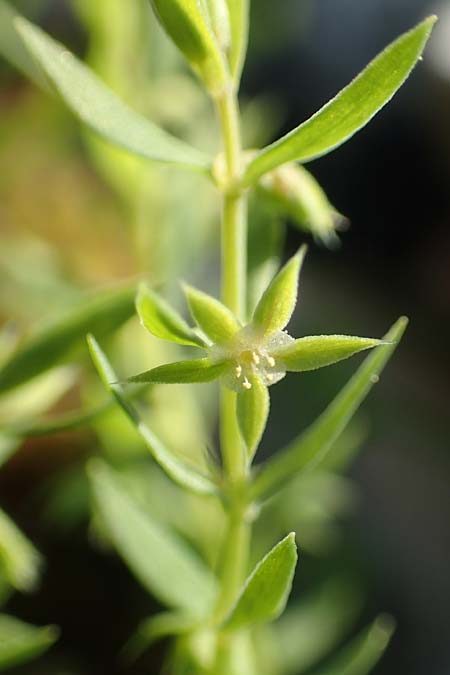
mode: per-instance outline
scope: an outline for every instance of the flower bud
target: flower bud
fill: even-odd
[[[338,245],[339,241],[336,231],[345,228],[347,221],[330,203],[325,193],[317,181],[303,166],[295,164],[286,164],[267,174],[260,179],[259,186],[265,195],[286,215],[291,218],[294,224],[303,230],[311,233],[314,237],[330,247]]]

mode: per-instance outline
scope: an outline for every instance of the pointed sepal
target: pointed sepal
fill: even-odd
[[[298,339],[289,345],[273,352],[274,357],[282,362],[288,371],[297,372],[309,371],[333,364],[350,357],[362,351],[379,346],[386,343],[377,339],[340,335],[321,335],[319,336],[310,336]]]
[[[223,375],[230,366],[226,361],[218,362],[207,358],[176,362],[166,364],[127,378],[126,383],[159,384],[176,384],[205,383],[213,381]]]
[[[250,388],[248,390],[244,389],[237,394],[237,415],[240,431],[247,448],[249,461],[252,460],[258,447],[267,424],[270,406],[270,399],[268,389],[258,376],[254,376],[249,379]]]
[[[222,344],[230,340],[242,327],[238,320],[230,310],[218,300],[206,293],[186,284],[184,288],[189,307],[192,315],[200,328],[211,341],[216,344]]]
[[[255,310],[252,322],[256,329],[266,336],[283,329],[289,321],[294,311],[297,300],[298,284],[299,276],[307,248],[303,245],[298,253],[292,257],[274,278],[260,300]]]

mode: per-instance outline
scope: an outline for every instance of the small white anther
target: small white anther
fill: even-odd
[[[267,356],[266,359],[267,363],[271,368],[275,367],[275,359],[271,356]]]
[[[266,375],[266,379],[268,383],[271,383],[272,382],[274,378],[273,374],[270,373]]]
[[[247,390],[250,390],[252,388],[252,384],[249,382],[247,378],[245,378],[242,384],[243,388]]]
[[[242,373],[242,368],[239,364],[237,367],[236,365],[235,372],[236,378],[239,379],[241,377]]]
[[[255,365],[259,365],[260,363],[260,357],[256,351],[252,352],[252,358],[253,362]]]

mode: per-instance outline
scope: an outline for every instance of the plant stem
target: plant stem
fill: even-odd
[[[235,187],[239,182],[242,159],[242,150],[240,132],[239,107],[235,91],[231,87],[216,101],[222,131],[225,161],[225,173],[222,224],[222,301],[240,320],[245,321],[246,293],[247,227],[247,198],[243,191]],[[220,436],[223,461],[229,499],[227,531],[225,537],[222,561],[222,588],[216,611],[217,618],[223,618],[229,611],[235,601],[246,572],[250,534],[250,528],[245,516],[245,508],[241,503],[239,487],[243,485],[247,478],[247,465],[244,446],[239,431],[236,416],[236,393],[222,386],[221,395]]]

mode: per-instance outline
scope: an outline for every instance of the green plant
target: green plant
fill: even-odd
[[[391,99],[421,56],[435,19],[429,18],[389,46],[350,85],[306,122],[262,150],[242,150],[241,122],[237,96],[247,43],[249,4],[244,0],[153,0],[154,9],[165,30],[192,67],[216,107],[224,150],[216,159],[173,136],[126,106],[87,68],[44,33],[21,18],[7,15],[16,41],[10,57],[41,85],[56,89],[83,122],[107,140],[146,159],[193,171],[211,182],[219,195],[222,211],[221,238],[222,282],[221,301],[187,285],[184,290],[195,325],[191,326],[158,292],[144,284],[140,287],[136,305],[141,322],[152,335],[187,348],[202,349],[202,358],[177,360],[120,381],[98,343],[96,321],[103,311],[111,320],[106,333],[129,318],[130,290],[118,291],[111,300],[56,323],[11,357],[0,373],[0,387],[9,388],[27,380],[67,354],[72,342],[89,329],[89,349],[106,387],[133,424],[158,464],[181,489],[217,503],[224,513],[225,529],[215,570],[208,566],[174,533],[149,517],[125,488],[120,478],[102,460],[93,461],[89,469],[97,511],[107,535],[139,579],[171,610],[146,622],[128,647],[128,655],[158,638],[172,636],[175,642],[170,656],[171,672],[229,675],[278,672],[265,664],[260,655],[266,636],[261,627],[282,614],[289,596],[298,556],[294,536],[289,534],[266,555],[248,576],[252,524],[260,516],[260,506],[298,475],[315,471],[327,461],[336,441],[372,387],[401,338],[407,322],[402,317],[381,340],[335,335],[292,339],[284,330],[296,306],[298,279],[305,252],[304,246],[263,288],[249,273],[247,212],[249,194],[254,192],[279,212],[289,215],[319,239],[332,242],[340,218],[313,177],[301,165],[337,148],[361,128]],[[220,461],[204,461],[201,467],[173,453],[141,418],[127,385],[194,384],[220,380]],[[324,367],[364,350],[375,349],[318,420],[298,438],[262,466],[252,465],[269,416],[269,388],[290,371],[299,372]],[[392,630],[391,621],[380,619],[332,664],[327,672],[366,674],[386,647]],[[261,254],[263,264],[273,255],[270,247]]]

